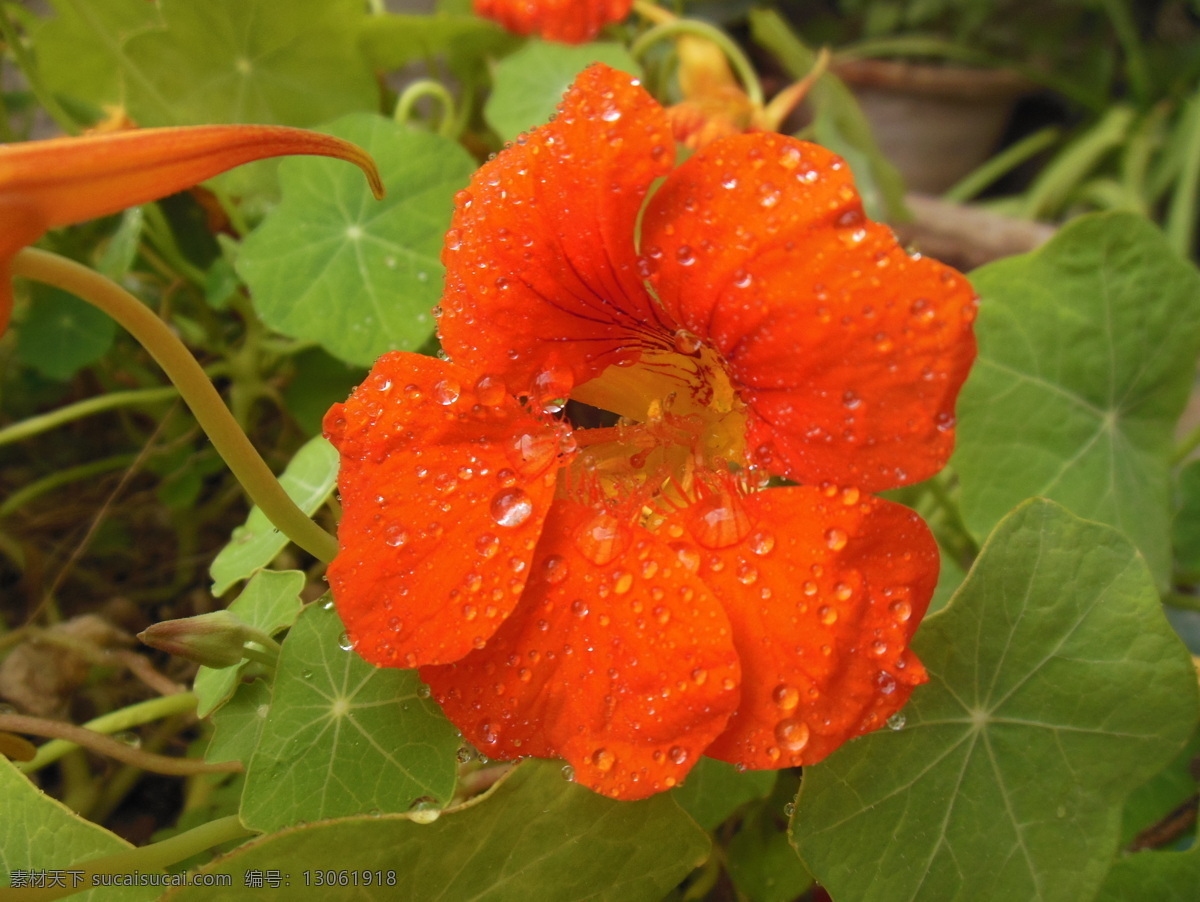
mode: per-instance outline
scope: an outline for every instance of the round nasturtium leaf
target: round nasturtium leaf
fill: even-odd
[[[455,192],[465,186],[475,166],[468,154],[453,140],[403,126],[373,114],[354,114],[332,123],[326,131],[364,147],[376,160],[388,194],[376,201],[358,169],[323,158],[290,158],[279,165],[283,200],[245,241],[235,265],[250,288],[256,310],[270,327],[294,338],[314,341],[342,361],[367,366],[387,350],[417,350],[435,329],[432,311],[440,296],[443,275],[440,254]]]
[[[805,772],[793,822],[793,840],[812,874],[837,898],[865,902],[915,902],[928,899],[1037,899],[1041,902],[1077,902],[1095,895],[1117,852],[1123,800],[1143,781],[1166,765],[1190,737],[1197,715],[1197,677],[1185,648],[1168,625],[1144,560],[1124,537],[1109,527],[1078,519],[1053,502],[1039,499],[1023,504],[998,525],[950,606],[925,621],[913,642],[932,679],[914,693],[894,731],[883,730],[858,739]]]

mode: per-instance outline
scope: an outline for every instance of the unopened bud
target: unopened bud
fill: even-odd
[[[236,665],[246,657],[244,646],[248,641],[274,643],[258,630],[248,625],[227,609],[190,617],[155,623],[138,635],[139,640],[152,647],[213,668],[223,668]]]

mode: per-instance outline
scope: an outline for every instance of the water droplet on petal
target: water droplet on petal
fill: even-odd
[[[580,553],[599,566],[604,566],[623,554],[631,539],[630,530],[618,517],[606,512],[600,512],[579,528],[574,537],[575,544]]]
[[[497,493],[492,499],[490,509],[493,520],[499,525],[512,528],[519,526],[527,521],[533,512],[533,505],[527,493],[519,488],[510,488]]]
[[[502,403],[507,394],[506,388],[503,382],[498,376],[484,375],[475,383],[475,392],[480,403],[489,407],[495,407]]]
[[[432,395],[439,405],[448,406],[457,401],[460,395],[460,387],[458,383],[450,379],[444,379],[435,384]]]
[[[669,749],[668,756],[671,762],[677,765],[682,765],[688,760],[688,751],[682,747],[678,746],[674,746]]]
[[[886,671],[880,671],[875,678],[875,684],[880,693],[884,695],[890,695],[895,691],[897,684],[896,678]]]
[[[564,581],[568,575],[568,565],[566,559],[559,555],[550,555],[543,561],[542,565],[544,572],[544,577],[547,582],[551,584],[558,584]]]
[[[406,530],[402,527],[398,525],[391,525],[385,532],[385,543],[391,547],[402,547],[407,543],[409,536]]]
[[[845,531],[835,527],[826,531],[825,536],[827,546],[834,551],[840,551],[846,546],[848,539],[847,533]]]
[[[599,771],[607,773],[614,767],[616,760],[615,754],[606,749],[602,748],[596,750],[592,756],[592,762]]]
[[[739,502],[730,496],[720,494],[710,496],[695,503],[689,511],[688,526],[697,542],[706,548],[715,549],[729,547],[738,543],[748,534],[753,524]]]
[[[784,751],[795,754],[803,750],[808,743],[810,735],[810,730],[807,724],[801,720],[794,718],[786,718],[777,724],[774,731],[775,738]]]
[[[703,347],[703,344],[700,338],[685,329],[679,329],[674,334],[673,340],[675,350],[679,353],[688,356],[693,356],[698,355]]]
[[[772,698],[774,702],[781,710],[788,711],[792,710],[798,706],[800,699],[800,692],[796,687],[786,684],[780,684],[772,691]]]

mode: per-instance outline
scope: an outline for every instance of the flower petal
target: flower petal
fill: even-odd
[[[512,393],[559,397],[616,361],[637,356],[636,339],[659,314],[647,295],[638,269],[633,235],[639,210],[651,182],[671,168],[675,149],[664,112],[631,76],[598,64],[584,71],[565,96],[556,119],[522,137],[477,171],[468,189],[460,193],[442,257],[448,271],[439,329],[444,348],[456,362],[481,372],[502,373]]]
[[[737,703],[739,667],[730,639],[729,623],[719,604],[672,548],[641,527],[627,527],[609,544],[615,530],[603,511],[560,499],[551,508],[524,599],[486,647],[450,666],[422,668],[421,673],[452,722],[487,756],[506,759],[522,756],[565,757],[574,768],[576,781],[604,794],[623,799],[641,798],[679,783],[725,724]],[[594,542],[603,533],[604,554]]]
[[[366,380],[345,403],[333,406],[324,420],[326,436],[341,452],[339,486],[344,512],[339,528],[340,552],[329,568],[328,577],[338,609],[359,654],[376,665],[410,667],[456,660],[488,640],[516,605],[528,577],[528,566],[552,497],[565,427],[533,417],[505,392],[498,378],[476,378],[447,362],[396,351],[380,358]]]
[[[924,668],[907,646],[936,586],[939,562],[936,545],[923,521],[911,510],[852,489],[793,487],[766,490],[741,499],[738,518],[718,518],[710,507],[683,512],[672,525],[677,533],[682,525],[696,541],[700,574],[726,608],[742,667],[742,694],[737,712],[705,754],[758,769],[816,763],[852,737],[877,728],[904,705],[914,686],[926,680]],[[735,533],[711,529],[714,522],[729,524],[739,520],[746,525]]]
[[[605,25],[621,21],[627,17],[632,6],[632,0],[474,0],[474,10],[478,15],[497,21],[506,29],[520,35],[538,34],[545,39],[575,44],[587,42],[596,36]]]
[[[671,175],[649,203],[643,225],[643,247],[657,265],[651,280],[669,316],[721,353],[740,396],[750,407],[749,446],[756,462],[797,481],[815,484],[826,480],[873,490],[914,482],[934,474],[953,450],[954,400],[974,358],[974,294],[963,276],[934,260],[907,255],[885,226],[865,220],[847,166],[828,150],[783,136],[759,133],[725,139],[694,155]]]

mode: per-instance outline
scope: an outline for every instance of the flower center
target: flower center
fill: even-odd
[[[588,492],[597,484],[603,497],[620,498],[638,494],[647,499],[660,495],[677,502],[692,497],[697,475],[713,472],[739,472],[745,464],[745,412],[719,356],[687,333],[679,332],[671,349],[649,348],[632,365],[614,365],[572,392],[572,399],[619,416],[616,426],[575,430],[574,437],[582,451],[568,475],[568,490],[586,484]]]

